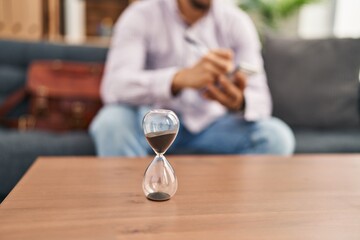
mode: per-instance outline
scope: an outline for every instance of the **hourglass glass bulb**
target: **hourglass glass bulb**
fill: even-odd
[[[145,173],[143,181],[143,190],[147,198],[151,200],[158,201],[163,201],[168,200],[176,193],[177,187],[177,179],[174,171],[170,164],[163,155],[157,155],[148,167]]]
[[[157,109],[159,110],[153,110],[146,114],[143,121],[143,127],[145,136],[149,144],[157,155],[145,171],[143,182],[143,191],[148,199],[156,201],[164,201],[170,199],[175,193],[177,189],[177,179],[173,169],[163,154],[164,154],[171,145],[176,137],[179,129],[179,121],[175,113],[169,110]]]

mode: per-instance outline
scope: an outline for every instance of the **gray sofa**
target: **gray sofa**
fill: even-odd
[[[269,38],[265,41],[263,54],[274,104],[274,115],[286,121],[294,130],[297,142],[296,153],[304,153],[360,152],[360,146],[358,77],[360,62],[360,39],[295,40],[290,40]],[[94,145],[86,132],[74,132],[63,134],[57,134],[37,131],[21,132],[0,127],[0,199],[7,195],[21,177],[38,156],[75,155],[95,155]],[[98,62],[105,62],[107,49],[95,47],[73,46],[59,45],[47,43],[35,43],[0,40],[0,103],[8,95],[23,85],[26,80],[26,72],[29,65],[35,59],[58,59],[75,61]],[[26,112],[26,103],[24,103],[9,115],[20,116]]]
[[[269,85],[273,100],[273,115],[278,117],[288,123],[295,132],[297,153],[349,153],[360,152],[359,89],[360,51],[360,39],[332,39],[310,40],[266,38],[264,46],[263,54]]]

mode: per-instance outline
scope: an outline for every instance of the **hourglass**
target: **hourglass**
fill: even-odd
[[[156,156],[147,168],[144,175],[143,184],[143,190],[147,198],[154,201],[162,201],[169,200],[175,193],[177,189],[177,179],[174,171],[172,167],[165,157],[164,154],[176,138],[179,128],[179,120],[175,113],[169,110],[159,109],[152,110],[146,114],[143,120],[143,128],[146,139],[156,154]]]

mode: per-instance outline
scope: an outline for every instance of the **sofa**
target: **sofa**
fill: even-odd
[[[360,152],[359,99],[360,39],[328,39],[310,40],[266,38],[264,42],[263,52],[264,62],[273,99],[273,115],[287,122],[294,131],[297,143],[296,148],[296,153],[347,153]],[[95,155],[94,145],[87,132],[73,132],[58,134],[41,131],[31,131],[21,132],[14,129],[8,129],[0,126],[0,200],[6,196],[38,156],[83,155]],[[84,46],[73,46],[41,42],[35,43],[4,40],[0,40],[0,103],[12,92],[24,85],[29,64],[34,60],[45,59],[56,59],[86,62],[105,62],[107,52],[107,48]],[[26,111],[26,101],[8,115],[15,117],[23,115]]]
[[[38,156],[56,156],[65,155],[70,156],[91,155],[95,155],[94,145],[87,133],[88,132],[73,132],[62,134],[57,134],[41,131],[31,131],[21,132],[14,129],[7,129],[0,126],[0,200],[6,196]],[[80,46],[71,46],[59,44],[53,44],[42,42],[37,43],[0,40],[0,103],[11,93],[25,84],[28,66],[32,61],[42,59],[60,59],[66,61],[95,62],[105,62],[107,52],[107,48]],[[26,112],[27,106],[26,101],[9,113],[9,117],[21,116]]]
[[[293,129],[296,139],[296,153],[351,153],[360,152],[359,86],[360,74],[360,39],[324,39],[310,40],[266,38],[263,50],[263,56],[269,85],[273,100],[273,115],[285,121]]]

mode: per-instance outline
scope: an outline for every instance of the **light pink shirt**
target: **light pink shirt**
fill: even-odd
[[[105,72],[101,88],[102,97],[105,103],[121,103],[139,106],[148,105],[158,108],[166,108],[174,110],[179,116],[182,122],[190,131],[195,133],[201,131],[218,118],[227,113],[227,109],[218,102],[204,99],[198,90],[192,89],[186,89],[174,97],[171,92],[171,85],[173,77],[179,69],[193,65],[201,56],[195,48],[184,39],[186,34],[210,49],[219,48],[228,48],[234,51],[234,63],[245,62],[258,67],[263,71],[263,63],[261,55],[261,48],[256,30],[248,16],[236,7],[224,3],[220,0],[214,0],[211,8],[207,15],[189,27],[184,22],[180,16],[176,0],[148,0],[134,3],[122,14],[116,25],[106,64]],[[246,107],[244,113],[236,113],[243,117],[247,120],[252,121],[267,117],[271,114],[271,100],[265,74],[261,72],[248,78],[248,85],[245,90]]]

